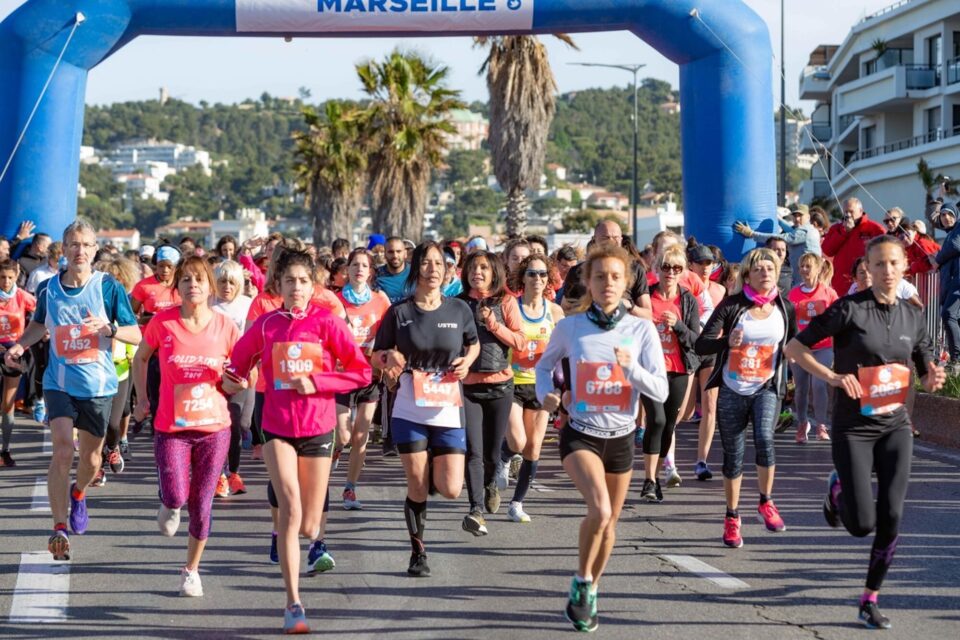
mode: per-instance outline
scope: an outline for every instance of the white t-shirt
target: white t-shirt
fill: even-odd
[[[247,315],[253,299],[243,294],[238,294],[232,302],[218,301],[213,305],[213,309],[228,316],[237,326],[241,333],[244,331]]]
[[[731,350],[723,371],[723,381],[732,390],[743,396],[753,395],[774,376],[777,362],[777,353],[785,335],[785,324],[783,315],[777,307],[766,319],[758,320],[748,311],[742,314],[736,329],[743,329],[743,341],[738,350]]]
[[[901,280],[897,288],[897,295],[900,299],[909,300],[919,295],[916,287],[906,280]],[[851,295],[858,292],[858,286],[855,281],[850,288],[847,295]]]
[[[29,293],[34,294],[41,283],[49,279],[58,273],[58,269],[49,266],[49,263],[45,263],[35,268],[30,274],[26,283],[25,288]]]

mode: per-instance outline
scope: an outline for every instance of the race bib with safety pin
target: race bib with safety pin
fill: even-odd
[[[413,370],[412,374],[414,395],[416,406],[428,408],[438,408],[461,407],[463,403],[459,381],[453,372],[444,373],[428,372]]]
[[[323,350],[321,342],[277,342],[272,346],[272,358],[274,385],[275,390],[286,390],[293,389],[293,379],[307,377],[323,370]]]
[[[97,362],[99,355],[99,332],[83,324],[55,326],[55,337],[58,354],[64,359],[66,364],[72,365],[87,364]]]
[[[775,345],[744,344],[739,347],[731,348],[729,358],[729,369],[731,378],[748,383],[756,383],[765,382],[773,377],[775,349]]]
[[[905,404],[909,390],[910,380],[910,369],[904,365],[897,363],[871,367],[861,367],[858,372],[858,379],[862,389],[862,395],[860,399],[861,409],[861,414],[865,416],[885,415],[891,413]]]
[[[618,363],[606,363],[578,362],[576,372],[577,381],[575,398],[577,411],[581,413],[597,413],[624,412],[630,409],[632,397],[632,386],[627,382],[622,369]]]
[[[221,414],[218,400],[219,393],[211,383],[202,382],[198,383],[178,384],[174,385],[174,425],[179,428],[193,428],[223,424],[227,422]]]

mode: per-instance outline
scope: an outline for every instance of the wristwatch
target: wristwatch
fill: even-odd
[[[111,339],[115,337],[118,331],[118,326],[112,323],[109,325],[111,330],[110,333],[107,337],[111,338]]]

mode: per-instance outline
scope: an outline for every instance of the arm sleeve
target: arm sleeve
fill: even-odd
[[[936,255],[936,261],[940,266],[951,260],[960,257],[960,226],[953,229],[944,241],[942,246]]]
[[[118,281],[111,276],[104,276],[103,287],[104,299],[108,318],[122,327],[137,325],[137,321],[132,309],[129,298],[122,286]]]
[[[545,350],[535,367],[535,373],[536,377],[535,390],[538,401],[542,403],[547,395],[553,391],[555,387],[553,377],[554,368],[561,359],[569,356],[569,347],[572,341],[572,329],[575,318],[571,317],[560,321],[555,327]]]
[[[635,262],[634,272],[635,280],[631,288],[630,294],[631,296],[631,302],[636,303],[639,298],[644,295],[649,295],[649,286],[647,280],[646,273],[642,266],[639,262]]]
[[[522,329],[520,313],[517,299],[511,296],[505,296],[501,303],[504,319],[504,324],[498,323],[494,318],[495,328],[491,332],[500,342],[509,347],[516,350],[524,349],[526,342]]]
[[[841,223],[836,223],[829,228],[821,246],[821,251],[829,257],[835,257],[842,247],[846,240],[847,232]]]
[[[823,314],[813,318],[805,330],[799,333],[795,338],[803,345],[810,348],[825,339],[833,337],[840,333],[850,321],[851,315],[851,307],[848,301],[842,299],[831,305]]]
[[[643,395],[657,402],[662,403],[666,401],[669,394],[669,389],[666,372],[665,359],[659,337],[651,321],[643,321],[639,335],[640,343],[639,362],[624,372],[631,385]]]
[[[253,261],[252,257],[248,255],[238,255],[238,261],[244,269],[251,274],[251,281],[257,289],[257,290],[262,292],[265,281],[264,275]]]
[[[695,348],[697,354],[702,356],[707,355],[719,354],[725,347],[726,343],[726,339],[720,337],[722,332],[728,315],[731,311],[732,305],[730,302],[731,298],[725,298],[709,317],[704,327],[696,341]]]
[[[695,300],[690,296],[684,296],[681,297],[684,316],[672,327],[677,336],[679,342],[686,351],[694,351],[696,341],[700,331],[700,320],[699,307]]]
[[[32,320],[41,324],[45,324],[46,308],[46,301],[47,299],[46,292],[49,281],[47,280],[39,285],[36,296],[37,304]],[[58,277],[56,274],[52,277]]]
[[[237,341],[232,350],[230,361],[230,369],[242,378],[246,378],[252,369],[260,359],[263,349],[263,332],[262,328],[263,320],[258,318],[252,325]]]
[[[326,325],[324,333],[325,347],[330,351],[334,362],[339,362],[344,371],[317,372],[311,378],[317,390],[329,393],[346,393],[369,385],[372,378],[372,367],[358,347],[350,330],[342,319],[334,316],[318,320]]]

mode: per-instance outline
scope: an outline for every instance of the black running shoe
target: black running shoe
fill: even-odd
[[[392,439],[388,438],[383,440],[382,445],[382,457],[395,457],[399,456],[399,452],[396,445],[392,441]]]
[[[658,478],[655,482],[655,494],[658,502],[663,502],[663,494],[661,484]]]
[[[828,490],[823,502],[823,514],[828,525],[833,528],[838,528],[840,524],[839,506],[835,502],[833,497],[834,491],[834,487],[840,483],[838,475],[835,469],[830,475],[828,481]]]
[[[119,446],[120,452],[125,461],[132,458],[130,451],[128,442],[120,441]]]
[[[0,454],[0,467],[15,467],[16,464],[9,451],[2,451]]]
[[[860,604],[858,619],[864,626],[870,629],[892,629],[890,619],[880,613],[877,603],[872,601],[868,601]]]
[[[484,488],[484,504],[488,513],[495,514],[499,510],[501,503],[501,499],[500,492],[495,482],[492,482]]]
[[[484,517],[479,509],[475,509],[465,516],[462,523],[463,530],[471,533],[477,537],[487,535],[488,531],[486,525]]]
[[[655,481],[647,479],[645,479],[641,491],[641,499],[648,502],[659,502],[659,499],[657,495],[657,486]]]
[[[571,622],[577,631],[586,632],[594,632],[598,627],[598,618],[593,602],[594,596],[590,592],[591,583],[578,581],[574,576],[571,584],[568,603],[564,613],[567,620]]]
[[[414,551],[411,555],[410,561],[407,572],[410,576],[417,577],[430,577],[430,569],[427,563],[427,554],[424,552],[418,552]]]

